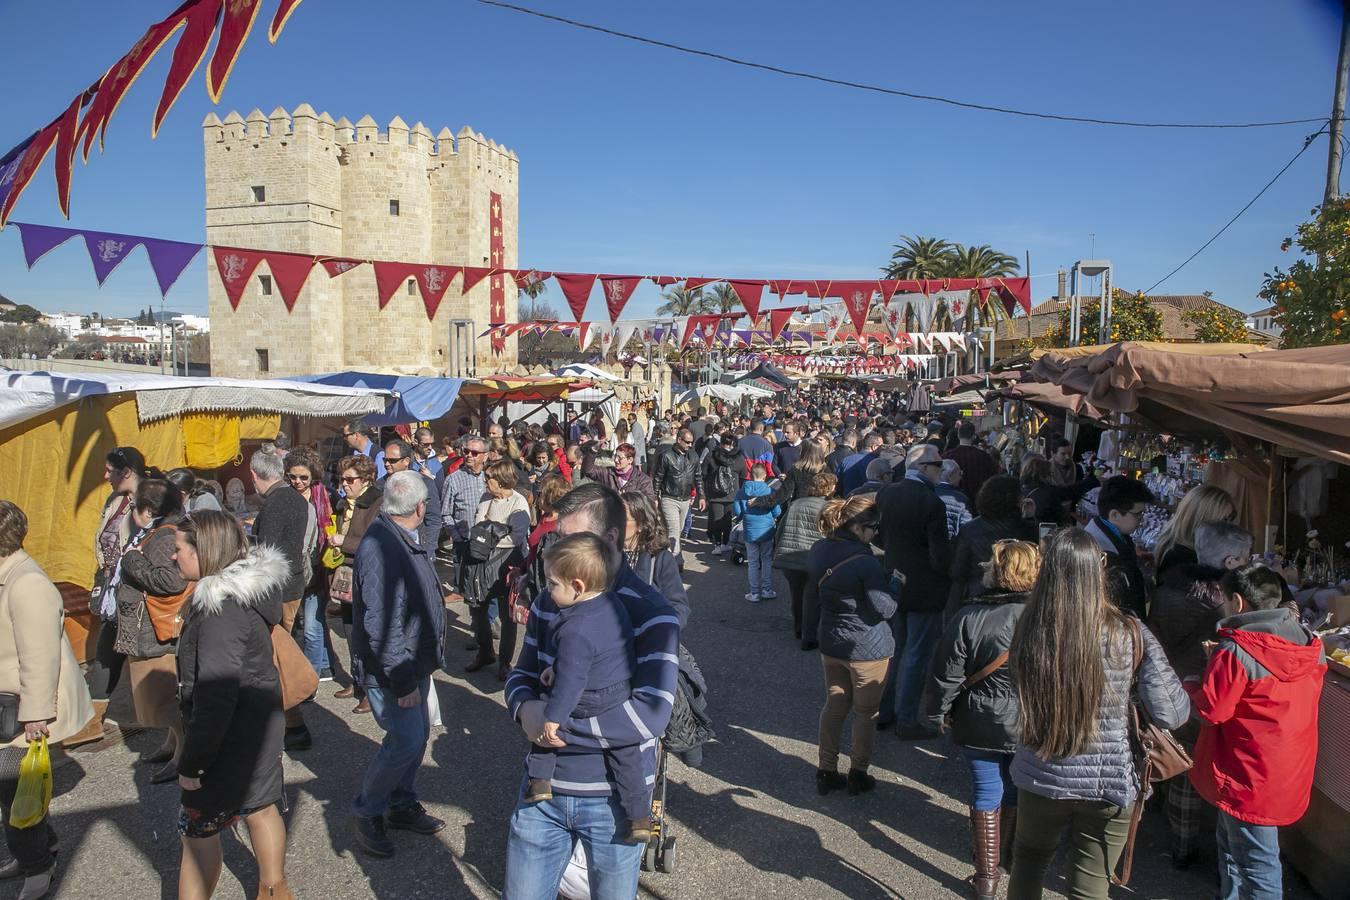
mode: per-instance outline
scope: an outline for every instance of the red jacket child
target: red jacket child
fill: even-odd
[[[1308,807],[1318,747],[1318,716],[1320,696],[1327,666],[1323,645],[1287,608],[1275,608],[1232,615],[1218,622],[1218,640],[1200,684],[1188,683],[1194,711],[1202,723],[1189,776],[1198,792],[1213,806],[1250,825],[1290,825],[1301,817]]]

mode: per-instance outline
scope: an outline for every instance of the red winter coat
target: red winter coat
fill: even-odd
[[[1308,807],[1318,747],[1318,709],[1326,666],[1323,644],[1285,608],[1233,615],[1218,622],[1218,642],[1200,684],[1191,689],[1193,709],[1202,722],[1190,777],[1198,792],[1213,805],[1243,822],[1259,825],[1289,825],[1300,819]]]

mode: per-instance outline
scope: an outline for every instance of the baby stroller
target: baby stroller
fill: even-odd
[[[666,816],[667,778],[667,768],[668,752],[663,741],[657,741],[657,767],[652,799],[652,836],[643,850],[641,860],[641,871],[655,871],[668,874],[675,870],[676,860],[676,837],[670,834],[670,824]]]
[[[664,736],[657,744],[657,764],[652,801],[652,837],[643,851],[640,865],[643,871],[674,872],[676,863],[676,837],[671,834],[671,824],[667,817],[667,766],[670,755],[674,754],[690,767],[697,768],[702,764],[703,745],[715,737],[707,711],[707,682],[692,655],[682,644],[679,648],[680,671],[671,719]]]
[[[728,543],[731,549],[728,559],[734,565],[743,565],[747,558],[744,534],[744,526],[743,519],[735,519],[729,534]]]

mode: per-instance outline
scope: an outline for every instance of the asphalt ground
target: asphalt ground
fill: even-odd
[[[965,766],[944,740],[905,744],[890,734],[879,734],[871,771],[879,778],[875,792],[851,798],[840,792],[821,798],[814,790],[816,728],[824,690],[818,654],[802,652],[793,640],[786,587],[779,579],[780,598],[754,605],[745,601],[745,569],[714,558],[707,543],[696,541],[685,550],[692,617],[683,639],[706,673],[717,736],[698,771],[672,760],[669,782],[670,833],[677,838],[675,872],[642,874],[642,898],[943,898],[967,896],[963,879],[971,873]],[[507,717],[494,671],[463,674],[469,630],[465,607],[451,607],[450,666],[435,679],[446,727],[434,729],[418,787],[425,806],[449,825],[435,837],[392,831],[399,852],[391,860],[372,859],[353,851],[349,806],[382,734],[370,716],[351,715],[352,702],[333,698],[337,685],[325,683],[304,713],[315,738],[314,749],[288,756],[286,764],[287,873],[299,898],[485,898],[498,896],[502,881],[508,820],[520,782],[526,739]],[[149,785],[150,767],[135,765],[136,753],[158,745],[160,733],[139,733],[58,759],[51,816],[62,841],[54,896],[65,898],[174,898],[179,862],[176,785]],[[1165,821],[1151,811],[1142,823],[1131,886],[1112,889],[1115,897],[1192,898],[1212,896],[1216,882],[1212,846],[1191,870],[1176,873],[1169,864]],[[226,838],[226,869],[216,896],[253,898],[257,874],[242,827]],[[1286,874],[1286,897],[1314,896],[1295,875]],[[1046,896],[1062,897],[1063,865],[1056,863]],[[128,718],[125,681],[112,713]],[[0,885],[0,898],[15,896],[18,882]]]

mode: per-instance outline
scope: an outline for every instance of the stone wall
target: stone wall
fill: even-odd
[[[256,110],[245,119],[233,111],[222,121],[213,113],[204,120],[207,242],[214,244],[363,259],[487,266],[489,194],[502,196],[507,268],[518,265],[518,161],[516,155],[465,126],[457,137],[444,128],[436,137],[420,122],[410,128],[397,116],[383,132],[369,115],[353,124],[303,104],[290,113],[278,107],[269,117]],[[453,282],[430,322],[418,289],[399,288],[383,311],[379,309],[373,269],[365,265],[332,279],[316,265],[290,314],[277,291],[265,296],[259,276],[268,274],[264,262],[254,274],[236,310],[232,310],[216,272],[213,256],[208,255],[208,297],[212,328],[212,373],[236,377],[293,375],[356,368],[381,368],[454,374],[449,343],[453,320],[472,320],[459,331],[476,337],[489,323],[489,279],[463,295],[460,280]],[[474,365],[477,375],[509,370],[517,363],[514,337],[501,356],[492,355],[488,338],[474,341]],[[507,322],[516,322],[516,287],[506,278]],[[266,352],[268,369],[262,373],[260,350]],[[254,186],[265,188],[265,199],[255,197]]]

